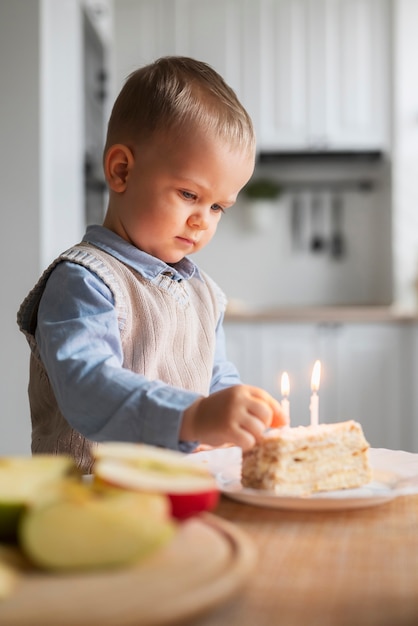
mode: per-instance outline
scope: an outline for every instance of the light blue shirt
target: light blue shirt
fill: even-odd
[[[111,291],[96,274],[75,263],[61,262],[53,271],[47,282],[39,307],[36,337],[41,356],[61,411],[71,426],[85,437],[94,441],[114,440],[140,442],[185,451],[191,451],[198,442],[180,442],[179,437],[183,411],[198,398],[200,394],[170,386],[158,380],[151,380],[122,367],[123,356],[117,316]],[[194,276],[202,279],[197,266],[187,257],[172,266],[138,249],[111,231],[101,226],[89,226],[83,239],[110,253],[115,257],[130,266],[150,281],[169,270],[173,273],[173,280],[187,280]],[[235,365],[227,361],[222,312],[216,328],[216,347],[211,380],[210,393],[241,383]]]

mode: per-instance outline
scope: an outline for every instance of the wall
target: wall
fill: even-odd
[[[25,339],[16,326],[16,313],[21,302],[48,262],[61,250],[80,238],[83,231],[82,149],[81,30],[81,10],[79,0],[0,0],[0,68],[1,88],[0,109],[0,175],[3,208],[0,217],[0,259],[3,270],[3,294],[0,312],[1,351],[0,356],[0,394],[2,405],[0,424],[0,454],[27,454],[30,449],[30,424],[27,390],[29,352]]]
[[[329,244],[332,233],[330,211],[332,192],[324,188],[318,195],[323,207],[318,230],[324,237],[324,251],[314,253],[309,246],[316,229],[312,221],[312,193],[309,189],[296,192],[284,189],[283,194],[271,209],[264,210],[266,223],[247,227],[248,201],[241,195],[236,205],[223,216],[215,237],[209,245],[194,257],[219,283],[226,292],[229,300],[240,306],[255,308],[291,307],[296,306],[379,305],[390,304],[392,299],[391,242],[391,222],[388,165],[369,166],[369,176],[375,187],[370,193],[353,189],[342,193],[343,205],[343,232],[346,250],[340,259],[331,257]],[[325,168],[324,172],[317,171],[317,177],[338,180],[368,176],[367,167],[350,166],[339,173],[337,168]],[[300,239],[295,240],[292,223],[293,197],[297,194],[300,199]],[[260,175],[277,176],[283,172],[284,165],[261,170]],[[297,176],[303,180],[315,180],[311,167],[306,171],[299,167]]]
[[[15,452],[27,452],[29,443],[28,414],[25,386],[27,366],[27,351],[24,339],[19,335],[15,321],[18,305],[35,278],[40,264],[40,162],[39,145],[40,87],[39,80],[40,40],[38,29],[39,7],[37,2],[16,2],[12,0],[0,0],[0,70],[2,95],[0,101],[0,170],[2,194],[0,261],[3,272],[2,305],[0,309],[1,350],[0,355],[0,394],[2,406],[0,424],[0,453]]]
[[[397,0],[394,4],[394,75],[393,98],[393,234],[395,289],[395,300],[405,308],[417,308],[417,290],[415,283],[418,277],[418,188],[417,184],[418,166],[418,80],[416,64],[417,52],[417,41],[416,24],[418,24],[418,2],[414,0]]]
[[[40,24],[42,47],[42,52],[39,76],[42,88],[41,115],[41,130],[42,196],[41,265],[42,269],[64,249],[79,239],[84,231],[84,195],[83,182],[84,150],[83,43],[82,6],[80,0],[42,0],[41,5]]]

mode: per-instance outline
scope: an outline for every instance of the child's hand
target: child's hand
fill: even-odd
[[[265,428],[285,425],[289,422],[281,409],[280,403],[264,390],[257,387],[246,385],[238,385],[214,393],[195,402],[184,412],[183,421],[180,433],[180,439],[187,441],[199,440],[203,444],[214,446],[219,446],[228,442],[241,447],[245,450],[251,448],[262,436]]]

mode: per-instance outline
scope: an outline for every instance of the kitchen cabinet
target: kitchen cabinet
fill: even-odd
[[[418,351],[418,332],[413,325],[392,322],[388,323],[286,323],[282,322],[252,323],[225,322],[228,354],[240,370],[244,382],[261,386],[280,400],[280,379],[282,371],[287,371],[290,379],[290,404],[291,422],[293,426],[309,424],[310,380],[315,359],[320,359],[322,367],[320,390],[320,421],[333,422],[354,419],[360,422],[372,447],[402,448],[406,450],[418,451],[417,435],[414,431],[414,403],[418,409],[418,399],[411,377],[414,358],[418,360],[418,352],[414,348],[414,341]]]
[[[260,329],[258,325],[242,323],[236,324],[227,323],[225,326],[228,359],[238,367],[241,379],[245,383],[257,385],[261,385],[261,380],[259,369],[259,356],[254,349],[259,342]]]
[[[212,0],[208,2],[204,0],[175,0],[175,53],[179,54],[194,57],[208,63],[218,71],[230,86],[242,95],[247,79],[243,71],[247,60],[248,41],[247,36],[248,25],[247,21],[246,2],[241,0]]]
[[[408,394],[406,376],[408,372],[407,364],[409,360],[406,336],[411,329],[400,325],[381,325],[342,325],[335,328],[334,336],[330,338],[324,358],[332,370],[332,378],[328,383],[329,403],[324,408],[327,421],[334,421],[338,419],[355,419],[363,424],[366,436],[373,447],[386,447],[396,449],[410,446],[408,427],[412,418],[406,405]]]
[[[138,35],[135,41],[128,44],[122,40],[121,45],[130,45],[133,57],[139,58],[144,63],[150,62],[160,56],[174,54],[194,57],[211,64],[240,95],[246,87],[247,75],[244,69],[249,58],[248,44],[249,22],[249,14],[244,9],[248,0],[181,0],[138,0],[130,15],[137,25]]]
[[[384,148],[387,141],[389,91],[388,0],[210,0],[139,0],[137,9],[138,39],[135,43],[141,59],[147,62],[163,54],[177,54],[195,57],[210,63],[233,88],[253,118],[257,133],[259,150],[365,149]]]
[[[258,130],[260,147],[264,150],[304,150],[309,149],[358,150],[385,147],[388,139],[389,67],[388,24],[388,3],[384,0],[259,0],[258,32],[252,45],[260,70],[254,74],[254,80],[259,82],[254,87],[259,96],[257,110],[252,112]]]

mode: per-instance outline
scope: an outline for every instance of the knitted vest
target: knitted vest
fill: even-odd
[[[38,307],[47,280],[56,265],[64,260],[82,265],[99,276],[112,292],[117,313],[124,359],[123,367],[152,379],[158,379],[170,385],[208,395],[211,380],[215,346],[215,329],[220,313],[225,307],[224,295],[212,280],[203,272],[204,282],[195,277],[189,280],[175,281],[168,275],[160,275],[152,282],[144,278],[140,274],[111,255],[92,245],[83,242],[59,256],[47,269],[22,304],[18,313],[18,324],[28,341],[31,348],[29,395],[32,425],[32,453],[67,453],[74,457],[79,467],[85,472],[91,471],[92,461],[91,448],[94,444],[72,428],[60,411],[53,392],[35,340]]]

